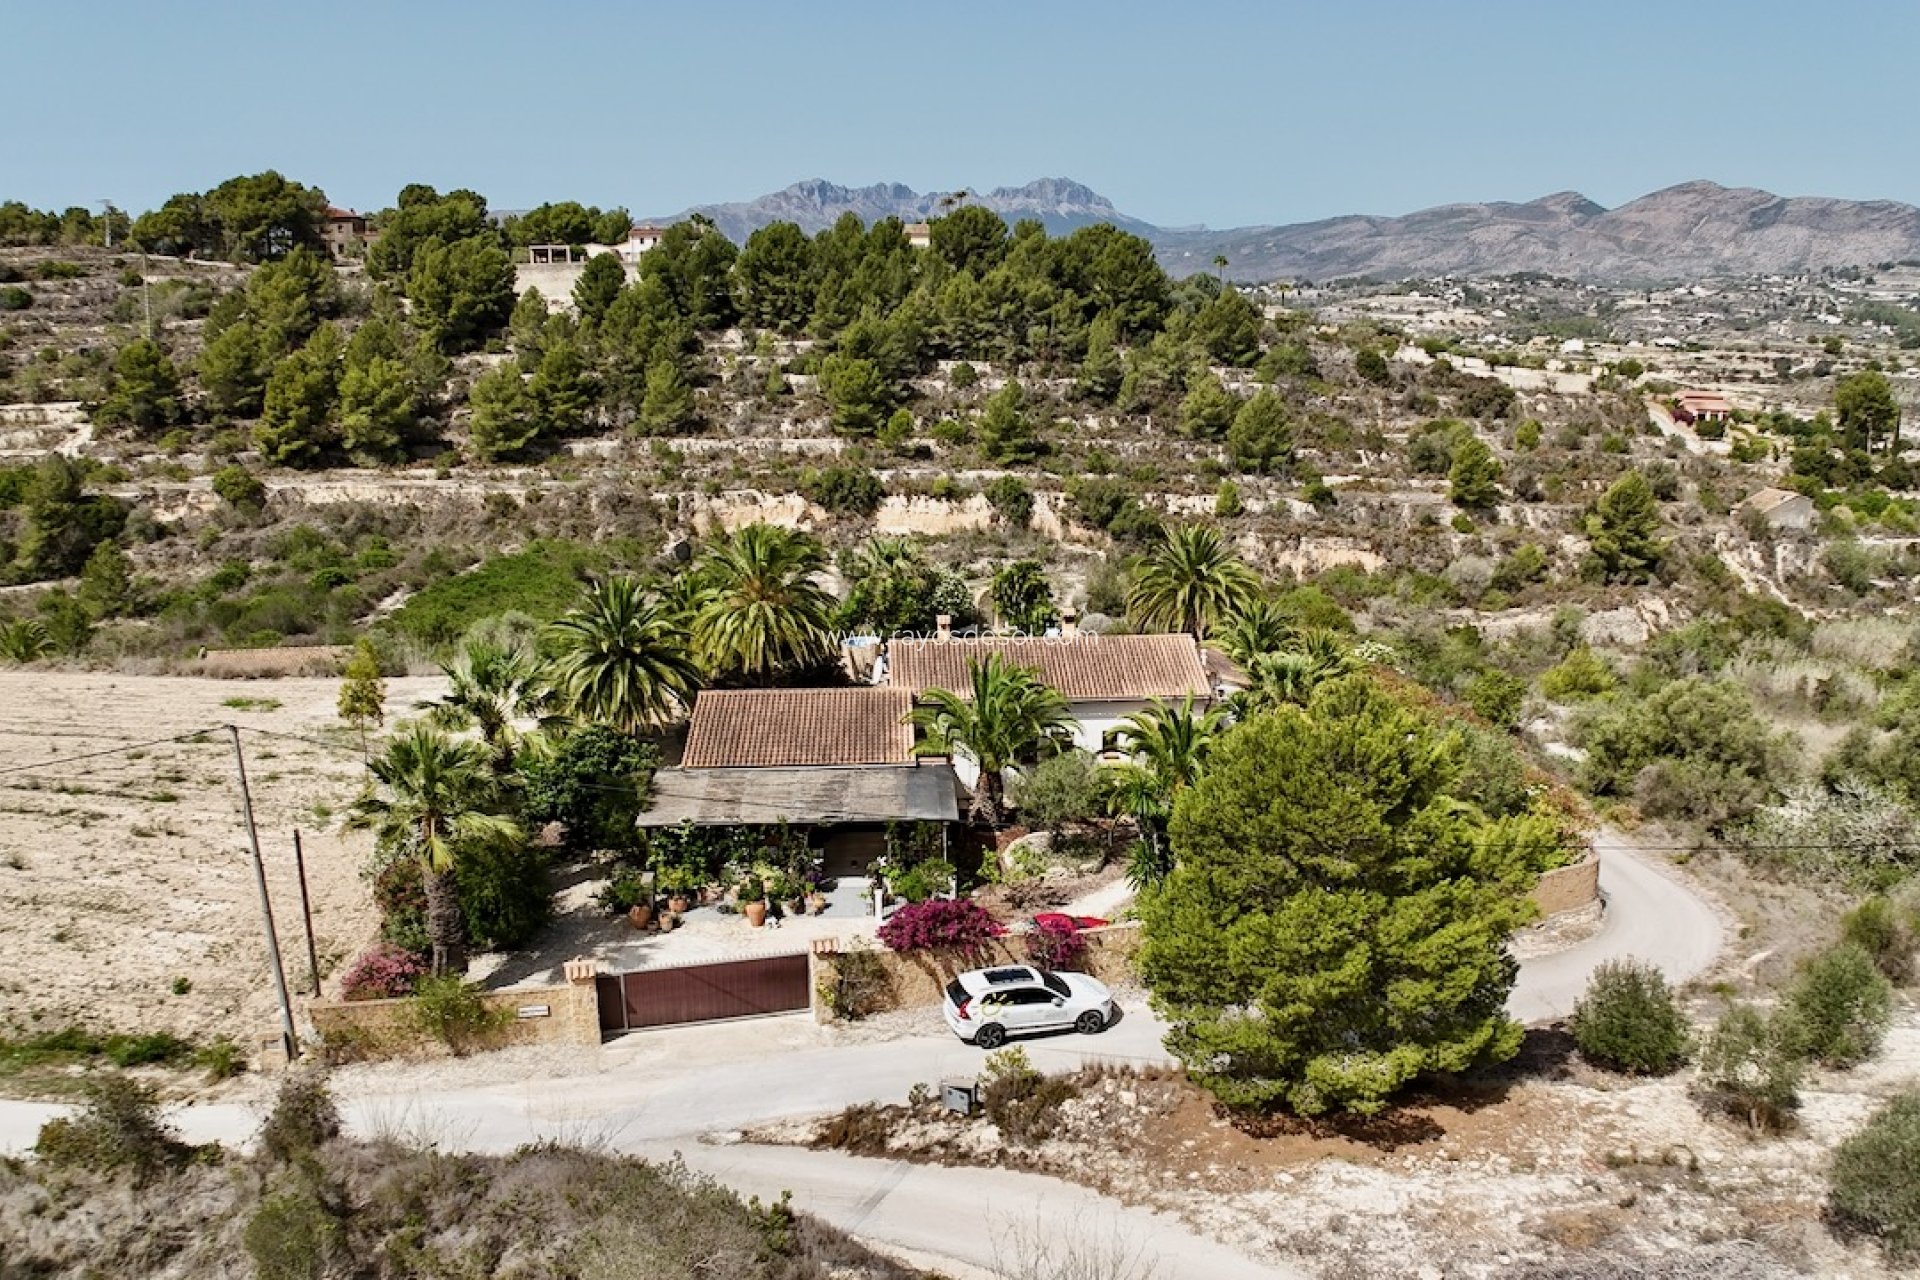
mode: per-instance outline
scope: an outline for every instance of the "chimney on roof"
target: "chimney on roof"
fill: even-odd
[[[1071,604],[1062,608],[1060,615],[1060,635],[1066,639],[1075,639],[1079,636],[1078,621],[1078,612]]]
[[[950,614],[943,613],[936,616],[936,638],[943,641],[952,639],[952,618]]]

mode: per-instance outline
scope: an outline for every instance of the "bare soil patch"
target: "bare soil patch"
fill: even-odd
[[[201,1042],[225,1036],[247,1046],[278,1028],[258,903],[240,815],[231,741],[220,725],[240,724],[271,895],[289,984],[298,994],[310,984],[291,840],[301,830],[322,974],[330,971],[371,939],[378,921],[361,873],[370,837],[339,832],[339,815],[361,786],[360,744],[335,715],[338,680],[319,678],[243,681],[12,669],[0,675],[0,898],[7,914],[0,959],[0,1034],[48,1030],[72,1023],[130,1033],[163,1030]],[[438,679],[394,679],[387,685],[390,718],[441,690]]]

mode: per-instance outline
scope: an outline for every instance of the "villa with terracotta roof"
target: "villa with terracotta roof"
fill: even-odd
[[[709,690],[696,697],[680,766],[655,772],[653,805],[638,819],[643,828],[786,824],[811,830],[829,876],[856,875],[885,851],[885,831],[890,823],[957,821],[960,790],[953,765],[945,759],[915,757],[910,696],[903,690],[863,686],[846,688]]]
[[[1157,700],[1177,703],[1191,696],[1197,707],[1211,704],[1215,689],[1197,643],[1187,634],[1103,635],[1081,633],[1069,622],[1058,636],[942,637],[890,642],[883,667],[884,686],[920,701],[930,689],[941,688],[965,695],[970,686],[969,665],[995,653],[1010,664],[1034,669],[1042,681],[1063,694],[1076,721],[1075,745],[1093,754],[1112,753],[1122,723]],[[963,782],[970,784],[978,772],[970,761],[958,758],[954,764]]]
[[[694,701],[681,761],[655,773],[653,804],[638,820],[645,827],[789,824],[810,829],[832,875],[857,874],[882,851],[889,823],[958,821],[961,797],[979,774],[971,759],[916,756],[912,712],[933,688],[968,694],[971,664],[993,654],[1030,670],[1063,695],[1076,722],[1075,744],[1093,754],[1113,752],[1122,722],[1159,700],[1210,705],[1215,687],[1198,644],[1187,634],[1109,635],[1080,634],[1070,618],[1059,635],[956,637],[944,625],[935,639],[890,641],[870,684],[849,687],[707,690]]]

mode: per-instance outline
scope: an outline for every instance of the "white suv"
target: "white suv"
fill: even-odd
[[[1030,966],[1006,966],[964,972],[947,985],[942,1010],[947,1023],[960,1039],[990,1050],[1000,1047],[1011,1034],[1071,1029],[1084,1034],[1095,1034],[1105,1029],[1114,1017],[1114,1004],[1107,986],[1081,973],[1044,971]]]

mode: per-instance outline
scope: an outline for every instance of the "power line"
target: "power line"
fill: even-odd
[[[186,742],[219,731],[220,725],[205,729],[195,730],[170,737],[143,742],[131,743],[98,751],[29,764],[0,768],[0,776],[53,769],[67,765],[164,745]]]

